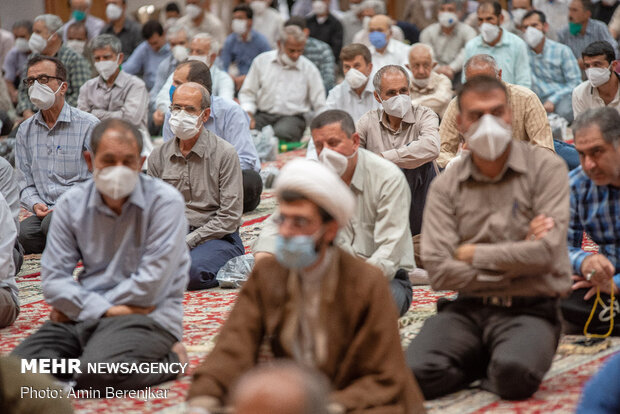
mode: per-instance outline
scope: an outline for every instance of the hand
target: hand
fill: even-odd
[[[615,267],[603,254],[593,254],[586,257],[583,261],[580,270],[584,278],[589,279],[593,284],[602,287],[606,284],[609,284],[609,280],[614,276]]]
[[[250,120],[250,129],[255,129],[256,124],[254,119],[253,114],[252,114],[248,112],[248,113]]]
[[[52,308],[52,309],[50,313],[50,320],[54,322],[63,323],[71,322],[72,320],[69,318],[63,313],[55,308]]]
[[[528,232],[526,237],[526,241],[541,240],[554,226],[554,222],[553,218],[545,216],[544,214],[540,214],[533,219],[530,223]]]
[[[159,109],[153,112],[153,122],[156,126],[160,126],[163,125],[165,117],[164,113],[160,110]]]
[[[611,283],[608,281],[600,285],[596,285],[584,277],[577,275],[573,275],[571,279],[576,282],[572,286],[572,290],[576,290],[584,288],[589,288],[589,289],[584,296],[584,300],[588,300],[596,294],[597,286],[602,293],[611,294]],[[613,286],[614,290],[614,295],[618,295],[620,291],[618,287],[614,282]]]
[[[552,102],[548,101],[546,101],[543,105],[543,106],[547,113],[553,113],[555,108],[555,106]]]
[[[255,265],[261,261],[262,261],[270,257],[273,257],[274,255],[270,253],[266,252],[256,252],[258,253],[254,253],[254,261]]]
[[[145,315],[151,313],[155,308],[155,306],[147,307],[142,307],[127,305],[116,305],[109,308],[104,315],[106,317],[122,316],[126,315],[135,314],[140,314]]]
[[[246,75],[241,75],[233,78],[235,85],[235,90],[240,90],[244,81],[246,77]]]
[[[455,253],[455,259],[471,264],[473,262],[473,258],[475,253],[475,244],[465,244],[458,247]]]
[[[442,66],[440,66],[435,69],[436,73],[442,74],[446,76],[451,80],[453,80],[455,74],[453,70],[450,66],[446,65]]]
[[[36,216],[42,219],[49,214],[52,210],[48,208],[48,206],[42,203],[38,203],[33,206],[33,210]]]

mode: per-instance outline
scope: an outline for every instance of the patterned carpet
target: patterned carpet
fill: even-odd
[[[611,348],[594,355],[566,355],[558,353],[539,391],[531,398],[522,402],[510,402],[502,401],[492,394],[475,388],[468,389],[425,404],[430,413],[462,414],[471,413],[566,413],[573,412],[584,384],[599,368],[609,356],[620,350],[620,339],[613,338]],[[193,370],[213,347],[218,331],[226,319],[237,296],[237,290],[212,289],[208,291],[186,292],[184,302],[184,339],[190,359],[190,366]],[[27,257],[18,279],[22,307],[19,317],[14,325],[0,331],[0,355],[8,354],[17,344],[43,324],[48,318],[50,307],[43,301],[40,282],[40,255],[32,255]],[[180,380],[169,382],[153,388],[170,390],[165,399],[142,400],[133,398],[88,400],[76,399],[73,403],[77,413],[122,413],[126,414],[158,412],[170,414],[184,412],[184,400],[191,378],[187,376]],[[413,292],[413,304],[409,312],[399,320],[402,346],[406,347],[419,331],[424,321],[435,313],[435,303],[439,297],[453,297],[452,292],[434,292],[427,286],[415,286]],[[276,201],[271,191],[266,189],[259,207],[252,213],[244,216],[244,224],[241,229],[241,236],[248,252],[248,246],[258,235],[262,223],[276,207]],[[292,157],[302,154],[303,150],[298,150],[280,156],[274,164],[279,167]],[[564,337],[561,342],[568,343],[577,337]],[[592,243],[584,239],[585,244],[593,248]]]

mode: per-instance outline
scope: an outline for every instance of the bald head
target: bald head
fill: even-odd
[[[464,67],[466,80],[469,80],[477,76],[487,76],[496,78],[501,80],[501,72],[494,58],[489,55],[482,54],[472,56],[465,64]]]
[[[369,23],[369,27],[368,28],[369,32],[376,31],[388,32],[391,27],[391,18],[385,15],[379,14],[372,17]]]
[[[173,105],[190,105],[201,110],[201,111],[210,107],[211,100],[210,99],[210,95],[206,88],[200,84],[195,82],[186,82],[177,87],[173,95]]]

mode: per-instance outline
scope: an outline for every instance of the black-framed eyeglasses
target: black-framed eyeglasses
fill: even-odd
[[[61,78],[56,76],[48,75],[40,75],[36,77],[30,77],[23,79],[23,83],[28,87],[32,86],[36,80],[40,84],[46,84],[48,83],[50,79],[56,79],[60,81],[65,81]]]
[[[193,106],[190,105],[186,106],[175,104],[173,104],[169,106],[170,112],[173,113],[178,112],[183,110],[188,113],[191,114],[197,114],[201,112],[201,108],[197,108]]]

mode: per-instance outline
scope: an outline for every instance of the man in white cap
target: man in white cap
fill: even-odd
[[[420,393],[414,379],[406,369],[396,322],[397,314],[391,300],[388,285],[379,269],[333,245],[339,229],[348,223],[356,209],[354,195],[344,182],[330,169],[314,161],[299,159],[292,161],[283,168],[276,182],[276,193],[279,201],[277,247],[277,254],[259,260],[241,291],[235,307],[219,335],[215,348],[200,367],[195,370],[188,397],[192,412],[207,412],[221,405],[240,376],[257,364],[260,346],[266,339],[275,358],[287,358],[320,371],[329,378],[332,388],[329,398],[333,412],[356,412],[371,409],[388,412],[424,412]]]

